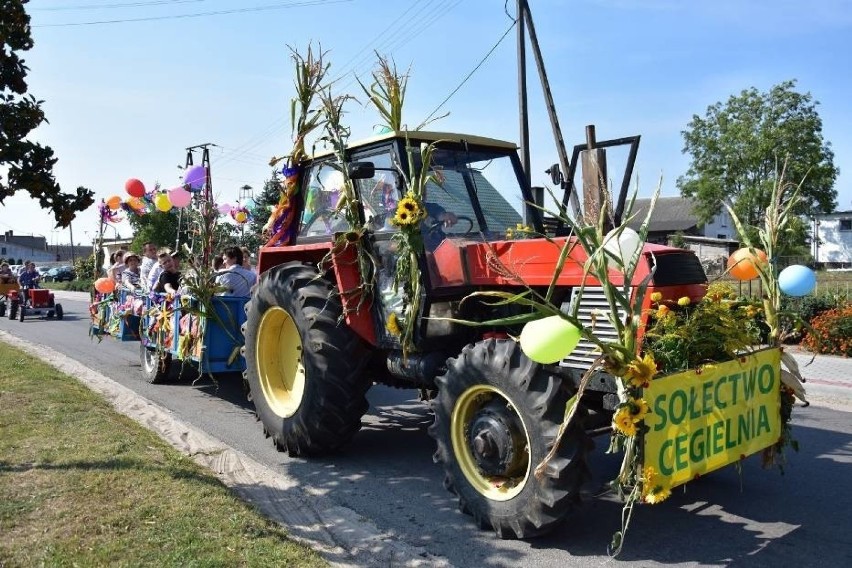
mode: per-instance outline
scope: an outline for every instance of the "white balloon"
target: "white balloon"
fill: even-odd
[[[610,231],[604,238],[604,249],[616,257],[622,259],[622,266],[626,268],[636,252],[641,247],[642,243],[641,239],[638,233],[632,229],[625,227],[616,238],[617,228]],[[618,268],[616,261],[607,255],[607,263],[610,268]]]

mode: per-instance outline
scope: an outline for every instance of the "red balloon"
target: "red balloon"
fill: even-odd
[[[135,178],[131,178],[126,181],[125,187],[126,191],[130,196],[140,198],[145,195],[145,187],[143,182]]]

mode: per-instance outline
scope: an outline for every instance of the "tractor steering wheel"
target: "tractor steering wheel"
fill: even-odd
[[[466,216],[456,216],[456,224],[460,221],[465,221],[469,224],[465,232],[455,232],[451,233],[451,236],[460,236],[466,238],[470,236],[474,231],[474,220]],[[443,230],[444,226],[444,222],[438,221],[428,226],[428,234],[442,234],[446,235]]]

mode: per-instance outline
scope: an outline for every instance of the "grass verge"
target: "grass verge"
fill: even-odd
[[[0,341],[0,539],[0,566],[75,566],[114,565],[201,566],[327,566],[326,562],[311,549],[288,539],[284,528],[266,519],[230,492],[218,479],[132,420],[115,412],[105,401],[72,378],[19,350]]]

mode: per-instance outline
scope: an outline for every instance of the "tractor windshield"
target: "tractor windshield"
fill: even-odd
[[[513,161],[514,152],[501,149],[471,149],[457,145],[446,147],[440,145],[433,154],[431,164],[433,179],[427,185],[424,199],[430,216],[437,220],[442,212],[449,212],[458,220],[450,227],[445,223],[442,229],[447,236],[461,235],[476,236],[481,232],[490,238],[500,238],[510,228],[514,229],[523,219],[518,211],[524,201]]]

